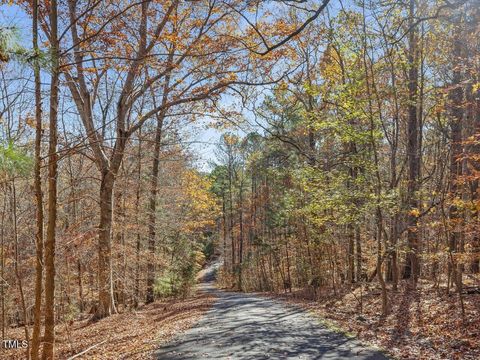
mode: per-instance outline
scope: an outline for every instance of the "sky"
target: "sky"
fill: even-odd
[[[216,160],[215,151],[222,135],[221,131],[209,126],[213,120],[205,116],[182,131],[189,136],[183,136],[183,141],[189,144],[189,148],[196,158],[195,164],[198,169],[203,171],[207,171],[211,168],[210,164]],[[20,40],[27,48],[31,48],[31,39],[32,35],[31,28],[31,20],[29,16],[23,12],[23,10],[16,6],[0,5],[0,26],[5,27],[14,27],[19,30]],[[239,101],[229,94],[222,96],[221,105],[241,109]],[[247,111],[241,110],[248,124],[255,126],[254,122],[251,115]],[[227,131],[235,133],[240,136],[245,135],[245,130],[237,128],[230,127]],[[261,96],[256,100],[261,102]],[[44,81],[48,82],[47,77]]]
[[[216,161],[215,150],[221,138],[222,132],[210,126],[211,119],[206,117],[189,126],[184,132],[188,133],[188,137],[185,141],[196,158],[195,165],[200,171],[209,171],[211,167],[210,164]],[[0,27],[14,27],[18,32],[20,41],[25,48],[30,48],[32,39],[31,20],[29,16],[20,8],[14,5],[0,5]],[[227,99],[227,103],[231,101]]]

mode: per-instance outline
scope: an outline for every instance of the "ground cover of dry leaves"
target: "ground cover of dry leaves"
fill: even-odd
[[[82,356],[75,358],[92,360],[147,359],[153,358],[154,350],[171,339],[178,334],[193,326],[210,307],[215,299],[213,295],[205,292],[197,292],[190,297],[183,299],[173,299],[163,300],[141,307],[137,310],[114,315],[94,323],[89,323],[87,319],[69,324],[61,324],[56,327],[56,358],[61,359],[67,359],[92,347]],[[25,359],[25,351],[21,349],[15,350],[0,350],[0,359]],[[8,329],[7,337],[24,339],[24,334],[22,328]]]
[[[380,289],[372,286],[341,291],[338,295],[320,294],[317,301],[307,300],[309,294],[304,291],[295,291],[291,294],[278,294],[273,296],[303,307],[322,318],[327,325],[367,343],[378,347],[397,359],[459,359],[465,360],[480,359],[480,294],[475,291],[463,295],[464,300],[465,316],[463,320],[459,296],[453,291],[448,295],[444,287],[436,288],[430,283],[424,282],[419,284],[417,290],[412,290],[408,283],[402,283],[397,291],[389,291],[390,314],[385,317],[381,317],[381,294]]]

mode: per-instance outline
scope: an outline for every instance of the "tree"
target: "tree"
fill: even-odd
[[[42,359],[54,359],[55,333],[55,258],[56,242],[57,220],[57,178],[58,174],[57,133],[59,90],[60,65],[59,60],[58,17],[57,1],[53,0],[50,5],[49,17],[50,25],[50,38],[52,62],[51,67],[50,98],[49,127],[48,171],[48,208],[47,231],[45,245],[45,331],[43,345]]]
[[[419,248],[419,243],[417,227],[419,203],[417,197],[419,173],[420,168],[419,149],[419,124],[417,115],[418,109],[418,57],[417,42],[418,42],[415,19],[416,4],[415,0],[409,0],[408,17],[409,30],[408,41],[408,118],[407,141],[408,171],[408,184],[406,201],[407,209],[407,238],[409,249],[407,255],[407,259],[404,271],[404,278],[411,278],[414,285],[418,278],[420,269],[418,256]]]
[[[38,360],[39,356],[41,329],[43,277],[44,218],[43,205],[43,198],[41,172],[42,161],[41,156],[42,126],[42,108],[41,89],[40,66],[38,57],[40,53],[38,42],[38,1],[34,0],[32,4],[32,28],[33,30],[32,43],[35,56],[34,63],[35,93],[35,156],[34,182],[36,201],[36,222],[37,226],[36,235],[36,267],[35,290],[35,299],[34,322],[31,349],[31,359]]]

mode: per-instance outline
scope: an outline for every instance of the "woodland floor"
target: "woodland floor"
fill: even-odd
[[[199,319],[211,306],[215,299],[212,294],[197,292],[187,299],[171,299],[157,302],[144,306],[133,312],[127,312],[111,316],[93,324],[88,324],[88,320],[78,321],[70,325],[64,324],[56,327],[57,336],[56,343],[56,358],[61,359],[66,359],[87,349],[92,346],[98,345],[76,359],[102,360],[137,359],[146,359],[151,358],[154,351],[159,345],[170,341],[173,337],[194,325]],[[25,359],[25,350],[2,350],[0,354],[0,359]],[[22,327],[9,330],[7,337],[24,339],[24,335]]]
[[[56,354],[58,359],[66,359],[94,346],[78,359],[212,359],[324,359],[329,358],[386,359],[381,353],[372,350],[358,342],[375,346],[397,359],[480,359],[480,293],[464,294],[465,318],[465,327],[462,318],[458,295],[453,292],[448,296],[444,288],[435,289],[431,283],[421,281],[416,292],[402,283],[397,292],[389,291],[390,314],[386,317],[381,316],[380,289],[376,287],[339,290],[336,295],[319,293],[316,301],[307,298],[312,294],[299,290],[284,294],[259,293],[253,294],[219,291],[210,284],[201,284],[198,291],[188,298],[163,300],[140,308],[136,311],[118,314],[89,325],[88,319],[57,326]],[[0,359],[25,359],[25,350],[1,350]],[[24,338],[23,328],[8,330],[7,338]],[[212,281],[212,271],[202,274],[203,278]]]
[[[381,294],[379,288],[363,289],[362,295],[359,288],[353,291],[344,289],[342,293],[335,295],[320,294],[317,301],[308,300],[305,291],[296,291],[286,294],[263,294],[299,305],[322,318],[328,326],[367,343],[377,346],[395,358],[404,359],[466,359],[480,359],[480,293],[464,294],[465,317],[466,327],[463,323],[458,295],[453,292],[447,296],[445,288],[435,289],[431,283],[421,282],[417,291],[410,290],[405,284],[401,284],[397,292],[389,291],[390,314],[386,317],[381,317]],[[360,313],[360,297],[363,303],[363,311]]]

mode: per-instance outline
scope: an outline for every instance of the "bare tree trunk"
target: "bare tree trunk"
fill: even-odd
[[[227,225],[226,206],[226,202],[225,189],[222,185],[222,210],[223,240],[223,255],[224,259],[223,260],[225,270],[227,267]]]
[[[118,252],[116,257],[117,261],[117,273],[120,273],[120,267],[123,267],[125,255],[125,248],[124,243],[125,235],[125,231],[122,227],[125,222],[125,216],[124,195],[123,193],[124,189],[117,185],[114,202],[115,206],[114,214],[115,220],[115,243],[122,250]],[[113,280],[114,290],[114,294],[117,306],[121,304],[125,309],[125,289],[127,285],[126,282],[127,280],[124,272],[123,276],[119,275]]]
[[[287,277],[287,284],[286,284],[288,288],[290,293],[292,292],[292,282],[291,273],[290,266],[291,268],[290,259],[288,245],[287,231],[288,227],[286,226],[285,225],[284,231],[285,249],[286,257]]]
[[[113,208],[113,192],[115,180],[115,176],[110,169],[103,171],[100,189],[100,220],[98,246],[99,244],[98,269],[99,295],[99,301],[97,310],[93,319],[96,320],[106,317],[116,312],[113,297],[112,270],[111,255],[111,240]]]
[[[158,182],[160,158],[161,142],[164,117],[163,113],[157,117],[157,124],[155,138],[154,155],[152,167],[152,173],[150,181],[150,198],[149,202],[148,247],[152,259],[147,263],[147,287],[146,304],[150,303],[154,301],[155,264],[154,260],[155,256],[156,240],[156,208],[157,202]]]
[[[355,259],[354,255],[355,237],[354,228],[353,224],[348,224],[347,227],[348,244],[347,245],[347,279],[349,283],[354,283],[355,281],[355,264],[354,259]]]
[[[392,288],[395,292],[398,287],[398,279],[399,279],[397,258],[398,259],[397,253],[398,231],[398,216],[397,212],[393,216],[391,228],[390,251],[389,250],[391,263],[391,270]]]
[[[36,122],[35,145],[35,155],[34,182],[36,201],[36,264],[35,293],[34,320],[32,341],[31,348],[31,358],[35,360],[39,358],[41,327],[41,318],[43,267],[43,236],[44,228],[43,224],[44,220],[43,207],[43,196],[41,184],[41,150],[42,128],[42,120],[41,87],[40,70],[38,58],[39,54],[38,41],[38,0],[33,0],[32,6],[33,14],[33,47],[35,54],[34,67],[35,89],[35,116]]]
[[[461,157],[463,152],[462,139],[463,102],[464,94],[463,95],[462,76],[460,68],[456,66],[453,72],[453,76],[452,89],[449,94],[449,98],[451,102],[450,127],[451,134],[450,161],[450,180],[449,178],[450,193],[452,198],[449,210],[449,217],[451,230],[449,233],[449,252],[454,253],[460,250],[460,242],[462,237],[461,224],[462,221],[461,210],[457,208],[455,199],[461,197],[460,190],[458,184],[459,177],[462,176],[462,161]],[[462,47],[459,24],[455,24],[456,28],[454,38],[453,57],[456,63],[462,62]],[[461,265],[449,262],[449,271],[453,276],[458,291],[461,291]]]
[[[243,212],[243,178],[240,183],[239,196],[239,237],[240,235],[239,244],[239,253],[238,276],[238,285],[240,290],[242,290],[242,267],[243,257],[244,235]]]
[[[45,246],[45,332],[42,359],[54,359],[54,353],[55,333],[54,329],[55,323],[55,311],[54,307],[55,287],[55,254],[56,232],[57,208],[57,163],[58,159],[57,150],[57,128],[58,106],[59,70],[59,53],[57,17],[57,0],[52,0],[50,4],[50,37],[52,60],[52,72],[50,90],[49,143],[48,172],[48,212],[47,235]]]
[[[355,234],[356,254],[356,278],[357,282],[363,281],[362,280],[362,252],[361,239],[360,226],[356,224],[355,230]]]
[[[83,279],[82,281],[83,275],[82,264],[80,259],[77,260],[78,281],[78,286],[79,306],[79,311],[82,313],[84,310],[84,305],[83,286]]]
[[[381,211],[379,207],[377,207],[376,215],[377,227],[376,235],[377,245],[377,253],[376,272],[381,289],[382,297],[381,296],[382,302],[382,316],[388,315],[388,302],[387,291],[383,273],[382,268],[383,259],[384,257],[382,253],[382,245],[383,223],[383,219]]]
[[[0,273],[1,279],[4,279],[5,267],[5,217],[7,206],[7,199],[6,195],[4,195],[4,198],[2,214],[0,225],[1,252],[1,264]],[[5,321],[5,281],[2,280],[0,284],[1,291],[2,305],[1,309],[2,315],[1,313],[2,323],[2,339],[6,339],[6,334],[5,330],[6,326]],[[5,188],[4,194],[7,192]]]
[[[235,268],[235,241],[233,232],[234,230],[233,204],[233,173],[232,175],[233,170],[233,166],[232,161],[230,158],[231,155],[229,154],[228,174],[229,192],[229,213],[230,219],[229,233],[231,244],[231,270],[233,275]]]
[[[406,202],[407,206],[407,235],[408,249],[405,267],[403,277],[412,279],[414,287],[418,279],[419,273],[419,267],[418,254],[419,248],[417,226],[417,213],[419,204],[417,199],[419,160],[418,142],[419,124],[417,114],[418,73],[417,54],[417,33],[415,23],[416,0],[410,0],[409,5],[409,27],[410,31],[409,36],[408,67],[408,113],[407,146],[408,175],[407,198]]]
[[[142,161],[141,148],[142,143],[141,140],[141,128],[138,135],[138,150],[137,155],[138,159],[137,176],[136,203],[135,201],[136,219],[137,231],[136,254],[135,284],[134,301],[134,307],[137,308],[139,304],[140,294],[140,257],[141,243],[140,220],[140,208],[141,186],[141,172],[142,168],[141,165]]]

